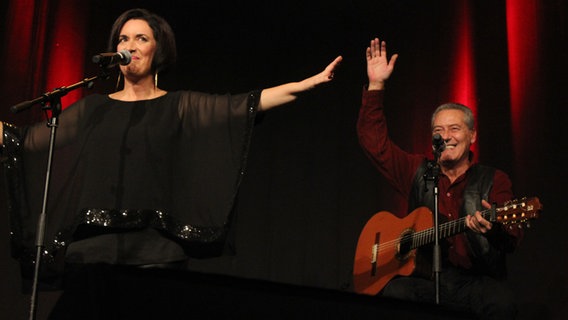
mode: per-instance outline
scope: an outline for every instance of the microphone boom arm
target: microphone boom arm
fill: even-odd
[[[109,76],[104,70],[100,75],[89,78],[86,78],[74,84],[69,86],[65,86],[57,88],[50,92],[47,92],[36,98],[31,100],[21,102],[9,108],[12,113],[18,113],[27,109],[28,109],[34,105],[41,103],[42,105],[55,100],[59,99],[64,96],[71,91],[72,91],[81,87],[86,87],[90,89],[94,86],[94,81],[100,78],[106,78]]]

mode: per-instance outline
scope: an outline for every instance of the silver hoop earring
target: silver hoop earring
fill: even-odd
[[[119,72],[117,79],[115,90],[115,91],[119,91],[119,87],[121,79],[122,74],[123,73]]]

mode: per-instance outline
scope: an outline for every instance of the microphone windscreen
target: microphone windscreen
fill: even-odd
[[[127,65],[131,62],[132,56],[129,50],[121,50],[119,53],[122,57],[120,64],[123,65]]]

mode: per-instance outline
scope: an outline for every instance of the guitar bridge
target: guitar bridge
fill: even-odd
[[[377,271],[377,262],[379,247],[380,233],[376,233],[375,236],[375,242],[372,247],[371,269],[371,276],[375,276]]]

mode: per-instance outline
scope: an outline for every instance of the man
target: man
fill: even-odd
[[[438,158],[439,172],[437,176],[440,219],[454,220],[464,215],[467,231],[444,241],[439,291],[441,304],[467,309],[483,318],[509,319],[515,317],[516,309],[512,292],[502,283],[505,272],[505,254],[513,250],[522,236],[522,230],[492,223],[481,216],[480,210],[491,207],[490,203],[502,204],[513,197],[511,182],[507,175],[502,171],[474,163],[470,147],[476,140],[473,114],[469,108],[455,103],[448,103],[439,107],[432,116],[432,135],[440,135],[444,147]],[[391,76],[398,54],[387,60],[386,43],[374,38],[366,50],[367,70],[369,85],[363,93],[363,101],[357,126],[360,144],[371,161],[397,191],[404,195],[409,201],[409,212],[420,206],[427,206],[434,212],[433,189],[424,187],[432,183],[425,175],[431,162],[425,155],[411,154],[402,150],[389,139],[382,103],[385,81]],[[379,294],[386,296],[415,301],[435,302],[436,290],[434,278],[412,276],[393,278]],[[432,258],[431,250],[427,255]]]

